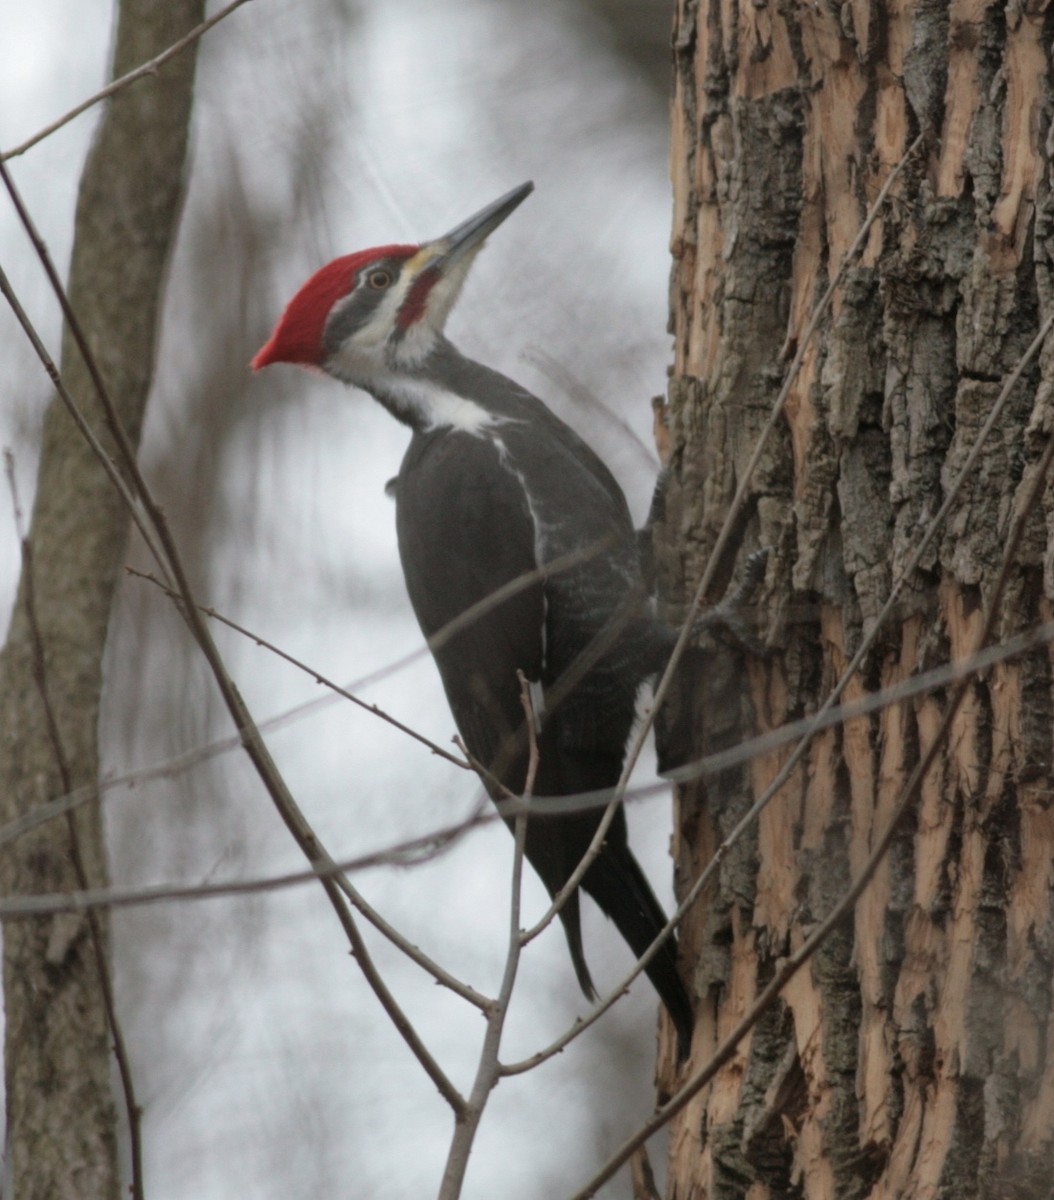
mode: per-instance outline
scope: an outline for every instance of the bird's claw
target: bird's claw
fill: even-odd
[[[693,626],[693,635],[697,637],[714,632],[715,628],[724,630],[738,648],[756,657],[767,657],[767,647],[745,623],[743,612],[753,598],[764,579],[769,552],[766,546],[750,554],[746,561],[743,577],[736,591],[707,613],[696,620]]]

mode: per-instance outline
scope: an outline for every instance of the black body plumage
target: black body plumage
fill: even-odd
[[[541,686],[539,765],[533,793],[538,797],[571,796],[613,789],[620,776],[641,682],[664,666],[672,646],[671,632],[651,615],[641,576],[638,543],[623,492],[597,454],[538,399],[505,377],[463,357],[443,338],[428,359],[427,379],[450,393],[478,405],[491,420],[473,433],[449,424],[415,428],[395,488],[399,550],[411,601],[425,637],[432,638],[453,620],[512,581],[544,573],[434,647],[434,655],[458,729],[472,754],[514,793],[523,792],[529,750],[516,670]],[[636,955],[643,954],[665,923],[664,914],[628,844],[625,814],[620,808],[582,885],[615,924]],[[601,820],[602,806],[584,811],[529,819],[525,853],[550,893],[555,895],[580,862]],[[646,969],[674,1022],[683,1054],[693,1027],[690,1003],[677,971],[675,941],[671,936]],[[579,983],[588,997],[595,994],[582,946],[578,898],[573,894],[561,913]],[[377,398],[402,417],[396,398],[378,389]],[[558,571],[543,573],[555,559],[566,564]]]
[[[443,335],[443,325],[482,241],[525,199],[534,186],[527,182],[496,200],[443,237],[419,246],[390,245],[338,258],[312,275],[290,302],[270,338],[253,359],[255,369],[281,362],[311,366],[369,392],[414,432],[395,486],[399,548],[409,594],[423,632],[429,638],[457,726],[472,755],[513,794],[525,789],[529,746],[517,672],[527,675],[535,697],[540,759],[533,792],[538,799],[610,793],[620,778],[640,684],[668,662],[675,638],[651,613],[641,571],[640,547],[622,491],[597,454],[538,399],[498,373],[463,357]],[[614,922],[636,956],[644,953],[665,925],[665,916],[628,845],[625,814],[620,807],[581,886]],[[552,895],[562,889],[583,857],[601,821],[603,808],[588,808],[529,817],[526,855]],[[671,935],[645,969],[675,1024],[680,1054],[688,1053],[694,1017],[677,969],[675,940]],[[560,911],[576,972],[586,996],[595,994],[583,952],[577,892]],[[481,611],[447,638],[442,630],[478,603]],[[498,602],[487,603],[502,587],[527,579]]]

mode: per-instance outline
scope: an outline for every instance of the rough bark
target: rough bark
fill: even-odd
[[[674,473],[658,557],[671,598],[690,594],[813,306],[844,257],[884,179],[919,132],[926,136],[808,350],[781,424],[754,480],[743,544],[771,546],[764,610],[773,656],[731,676],[717,669],[690,692],[700,750],[813,712],[852,655],[944,497],[1000,387],[1054,305],[1054,204],[1051,173],[1054,10],[1045,0],[814,4],[677,0],[673,116],[674,258],[671,300],[677,364],[669,392]],[[671,1198],[1047,1197],[1054,1172],[1054,866],[1051,655],[1045,648],[988,672],[971,687],[948,744],[853,917],[798,976],[717,1078],[675,1122],[671,1146]],[[902,783],[932,736],[946,696],[938,693],[821,735],[752,833],[723,863],[717,885],[687,917],[682,941],[700,1011],[692,1065],[698,1066],[849,884],[885,828]],[[847,699],[969,652],[1002,555],[1008,526],[1054,423],[1054,338],[1023,377],[964,492]],[[682,888],[785,760],[785,753],[682,792],[678,871]],[[998,637],[1050,620],[1054,586],[1054,500],[1049,487],[1013,565]],[[673,1088],[677,1070],[666,1060],[662,1086]]]
[[[21,1200],[117,1196],[121,1193],[108,1031],[96,961],[86,921],[60,917],[10,922],[4,928],[4,976],[7,1158],[14,1194]],[[166,261],[179,218],[196,56],[192,48],[110,102],[88,158],[80,185],[69,287],[71,299],[129,435],[137,443],[151,378]],[[46,414],[31,530],[34,608],[43,646],[47,690],[74,786],[93,785],[98,775],[97,732],[102,659],[111,604],[127,540],[129,515],[62,406],[53,400]],[[23,577],[0,664],[0,820],[9,821],[64,790],[55,746],[42,701]],[[57,892],[78,887],[70,826],[55,820],[4,849],[0,859],[0,887],[5,892]],[[203,0],[121,0],[113,70],[118,76],[160,52],[203,18]],[[66,383],[108,448],[113,445],[83,364],[67,331],[61,363]],[[106,879],[100,813],[93,805],[79,810],[74,824],[77,849],[92,887]]]

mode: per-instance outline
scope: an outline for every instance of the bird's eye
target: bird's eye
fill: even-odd
[[[385,269],[379,269],[370,272],[367,278],[370,287],[380,291],[390,286],[392,279],[391,273]]]

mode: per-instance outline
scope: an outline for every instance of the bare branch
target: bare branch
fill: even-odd
[[[534,798],[528,806],[520,796],[500,801],[492,808],[481,807],[462,821],[364,855],[338,861],[331,872],[322,866],[290,873],[194,885],[160,884],[90,890],[86,892],[19,896],[0,900],[0,919],[66,912],[74,913],[97,907],[123,908],[162,902],[219,898],[275,890],[317,881],[321,876],[426,861],[470,829],[524,813],[546,815],[599,808],[609,803],[609,792],[573,796]],[[709,778],[814,732],[878,712],[889,706],[943,688],[1054,641],[1054,622],[1049,622],[992,647],[828,711],[824,716],[803,719],[693,763],[684,778]],[[737,826],[687,893],[655,945],[673,928],[742,831]],[[626,801],[642,801],[664,793],[669,784],[661,782],[627,791]],[[613,1003],[640,973],[640,965],[651,959],[646,955],[608,997]],[[580,1024],[583,1029],[593,1023],[610,1005],[604,1000]],[[0,831],[0,845],[22,832],[17,821]],[[534,1058],[504,1067],[505,1074],[519,1073],[533,1064]],[[573,1036],[567,1033],[543,1054],[560,1050]],[[80,804],[86,788],[70,794]]]
[[[501,1077],[499,1057],[501,1038],[517,972],[523,941],[520,931],[521,887],[528,818],[525,812],[515,818],[514,832],[515,837],[510,906],[509,937],[502,983],[497,997],[490,1006],[474,1084],[461,1119],[455,1127],[437,1200],[456,1200],[460,1195],[472,1147],[489,1095]],[[535,713],[528,681],[522,671],[518,671],[529,742],[529,762],[524,801],[530,800],[539,761]]]
[[[524,710],[529,743],[528,767],[524,791],[524,798],[527,802],[533,794],[540,758],[537,736],[538,730],[538,720],[533,701],[529,682],[523,671],[518,669],[517,675],[521,688],[521,703]]]
[[[0,154],[0,164],[24,153],[98,103],[146,76],[155,75],[161,66],[196,42],[201,36],[244,4],[248,0],[233,0],[228,6],[196,27],[162,53],[107,85],[22,143],[7,151]]]
[[[631,593],[618,612],[578,655],[572,664],[547,692],[547,701],[553,709],[570,693],[592,668],[615,643],[632,614],[636,611],[641,599],[639,595]],[[619,805],[625,794],[629,773],[624,770],[616,787],[609,795],[603,815],[587,851],[567,880],[554,897],[545,913],[523,936],[524,945],[536,938],[557,916],[577,888],[602,846]]]
[[[436,982],[476,1007],[486,1012],[492,1002],[489,998],[457,978],[413,944],[373,908],[350,882],[343,871],[337,870],[334,877],[341,889],[354,906],[376,929],[409,958],[434,978]]]
[[[552,577],[602,552],[610,546],[610,539],[602,539],[593,545],[570,552],[539,568],[518,576],[447,623],[425,645],[341,688],[322,679],[338,693],[314,698],[257,723],[259,732],[269,732],[306,717],[335,702],[341,696],[352,699],[348,694],[390,677],[423,657],[494,607],[540,579]],[[41,804],[0,830],[0,846],[68,810],[122,786],[131,786],[166,777],[171,778],[220,754],[243,748],[241,734],[236,732],[143,768],[123,773],[101,782],[97,789],[82,789]],[[321,680],[319,673],[213,609],[200,607],[201,611],[249,637]],[[150,580],[165,591],[169,585],[133,568],[126,568],[133,576]],[[467,764],[486,776],[486,769],[462,748]],[[558,682],[558,686],[565,687],[581,678],[577,669]],[[428,742],[428,747],[445,757],[445,752]],[[598,654],[608,645],[606,641],[598,645]],[[154,557],[162,561],[161,550],[157,549]],[[451,760],[460,766],[466,765],[456,759]],[[500,789],[500,781],[492,780]]]
[[[458,825],[406,841],[377,852],[283,874],[189,885],[154,884],[124,887],[118,886],[74,892],[16,896],[0,899],[0,920],[58,913],[77,913],[100,907],[126,908],[170,901],[203,900],[275,891],[338,876],[344,873],[393,865],[404,866],[406,855],[417,854],[415,861],[423,861],[427,852],[439,843],[445,847],[469,829],[498,819],[498,813],[475,814]]]
[[[198,604],[200,612],[232,629],[312,677],[315,682],[377,717],[428,748],[435,755],[462,769],[473,769],[467,760],[458,758],[426,737],[383,710],[376,704],[365,701],[265,638],[220,613],[214,607]],[[127,566],[126,571],[134,577],[153,583],[174,601],[179,599],[178,594],[155,576]]]

